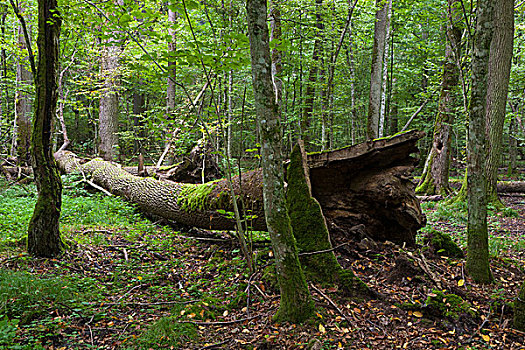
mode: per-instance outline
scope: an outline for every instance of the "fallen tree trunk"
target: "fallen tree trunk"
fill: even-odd
[[[502,181],[497,183],[497,189],[498,193],[525,193],[525,181]]]
[[[190,226],[216,230],[232,230],[236,226],[228,213],[233,211],[231,199],[226,180],[221,180],[200,185],[162,181],[151,178],[138,177],[127,172],[116,164],[99,159],[95,159],[81,165],[72,152],[63,152],[55,155],[60,168],[66,173],[81,171],[88,175],[92,176],[92,181],[112,193],[138,205],[141,210],[147,213],[152,214]],[[254,216],[251,225],[254,230],[265,230],[266,228],[262,203],[261,175],[259,171],[250,171],[234,178],[234,187],[236,195],[241,196],[250,215]]]
[[[416,144],[423,132],[411,131],[394,137],[375,140],[329,152],[309,154],[307,159],[313,195],[320,203],[331,234],[347,235],[356,232],[374,239],[414,244],[416,231],[425,224],[425,218],[415,194],[411,174],[418,160],[410,155],[418,152]],[[81,164],[72,152],[63,152],[55,155],[60,168],[66,172],[81,171],[92,176],[92,181],[111,192],[137,204],[143,211],[188,225],[215,230],[232,230],[236,226],[228,213],[233,211],[226,179],[199,185],[176,183],[138,177],[128,173],[115,164],[97,159]],[[266,230],[262,197],[262,176],[259,169],[234,177],[233,181],[236,195],[244,201],[244,207],[252,218],[251,225],[254,230]]]

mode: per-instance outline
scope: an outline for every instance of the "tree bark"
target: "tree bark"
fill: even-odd
[[[514,328],[523,332],[525,331],[525,282],[524,282],[521,287],[518,294],[515,302],[514,313]]]
[[[525,193],[525,181],[499,181],[497,185],[497,189],[498,193]]]
[[[113,160],[117,158],[118,154],[118,134],[119,104],[118,94],[119,66],[119,56],[121,49],[117,40],[113,38],[109,38],[102,50],[100,61],[100,73],[103,80],[103,86],[101,94],[99,109],[99,155],[106,160]],[[115,0],[117,4],[123,4],[123,0]]]
[[[393,54],[393,45],[390,45],[391,29],[392,5],[392,1],[390,1],[388,5],[386,22],[385,44],[382,66],[381,91],[381,100],[380,107],[379,120],[378,137],[383,137],[385,128],[386,113],[388,113],[387,109],[388,91],[388,62],[391,49]]]
[[[314,307],[298,257],[295,239],[293,235],[289,217],[287,212],[284,188],[284,176],[283,159],[281,147],[281,130],[280,119],[273,89],[271,73],[271,63],[268,28],[266,21],[267,11],[266,0],[247,0],[246,5],[252,69],[252,77],[260,138],[263,182],[264,205],[267,227],[272,243],[276,264],[276,269],[281,291],[281,300],[279,309],[274,317],[275,321],[282,321],[301,322],[309,318],[314,313]]]
[[[490,48],[488,75],[488,82],[486,102],[486,137],[488,142],[487,147],[486,177],[487,181],[487,201],[500,207],[504,206],[497,194],[497,173],[502,160],[502,148],[503,128],[505,116],[513,50],[514,26],[514,0],[496,0],[494,3],[494,33]]]
[[[490,283],[492,279],[489,262],[486,197],[485,164],[486,153],[485,122],[489,56],[494,24],[494,5],[491,0],[477,0],[477,20],[472,53],[472,70],[467,152],[467,183],[468,217],[467,233],[468,239],[466,268],[470,276],[478,283]]]
[[[451,146],[452,126],[454,122],[454,110],[456,106],[455,90],[457,89],[459,81],[459,69],[456,63],[456,57],[460,56],[461,32],[460,24],[462,20],[462,13],[460,13],[460,0],[448,0],[447,15],[447,25],[446,29],[447,39],[445,53],[445,59],[438,110],[435,122],[432,146],[426,162],[420,183],[416,189],[416,193],[428,195],[449,195],[451,191],[448,180],[449,176],[449,169],[451,153]]]
[[[322,0],[316,0],[316,30],[317,28],[312,55],[312,63],[309,71],[304,100],[304,106],[302,111],[301,128],[300,132],[301,138],[305,143],[307,150],[310,140],[309,131],[314,105],[316,86],[320,57],[323,51],[322,34],[324,27],[321,16]]]
[[[385,57],[386,39],[389,24],[389,15],[392,4],[392,0],[376,0],[376,4],[377,8],[376,17],[374,28],[374,43],[372,53],[371,78],[370,86],[369,103],[367,125],[367,135],[368,139],[374,139],[379,137],[379,127],[381,107],[381,98],[383,67]]]
[[[0,50],[0,69],[2,72],[2,84],[7,87],[7,57],[6,50],[3,45]],[[7,120],[9,108],[9,101],[8,90],[6,87],[3,94],[0,97],[1,100],[0,105],[0,118],[4,118],[5,113],[5,119]],[[7,5],[1,4],[0,7],[2,13],[0,21],[0,30],[3,40],[6,40],[6,19],[8,11],[7,10]]]
[[[516,121],[516,117],[513,115],[510,122],[509,131],[509,159],[507,176],[514,176],[516,173],[516,168],[517,150],[518,144],[516,135],[517,135],[518,130]]]
[[[38,0],[38,65],[36,82],[36,103],[31,144],[32,165],[38,192],[38,196],[33,215],[29,223],[28,236],[28,254],[40,257],[52,257],[60,254],[63,244],[60,237],[59,228],[59,221],[61,206],[61,200],[62,182],[52,152],[52,121],[56,113],[57,91],[56,74],[59,56],[59,40],[61,21],[60,13],[58,11],[56,0]]]
[[[142,114],[146,111],[146,95],[140,91],[140,85],[144,82],[139,78],[138,82],[135,84],[132,95],[133,113],[133,123],[135,132],[134,149],[135,153],[143,154],[144,151],[145,127]]]
[[[173,114],[175,110],[176,104],[176,75],[177,71],[176,66],[176,59],[173,57],[171,57],[168,62],[168,71],[166,99],[166,113],[168,119],[173,119]],[[171,40],[168,44],[168,50],[171,55],[175,55],[177,47],[177,34],[175,28],[177,21],[177,13],[168,8],[168,20],[170,27],[168,31]]]
[[[329,283],[337,285],[347,296],[356,297],[367,297],[372,295],[370,289],[350,270],[344,270],[339,264],[332,249],[328,228],[319,202],[312,196],[307,157],[301,140],[293,149],[287,171],[287,208],[290,216],[293,232],[300,253],[300,261],[307,278],[323,284]],[[322,251],[324,253],[315,253]]]
[[[15,138],[13,155],[16,155],[19,166],[26,166],[30,164],[31,115],[32,109],[30,97],[30,91],[32,86],[33,78],[31,72],[26,68],[27,57],[27,48],[26,41],[21,23],[18,27],[18,47],[21,53],[26,56],[23,59],[17,60],[16,69],[16,79],[17,87],[15,97],[15,118],[16,122],[15,129]],[[19,11],[23,13],[24,9],[22,3],[19,6]]]

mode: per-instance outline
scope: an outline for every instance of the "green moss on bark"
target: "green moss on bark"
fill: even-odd
[[[52,152],[52,121],[55,115],[57,98],[56,75],[58,60],[58,48],[61,21],[60,14],[57,9],[57,4],[55,0],[38,1],[38,42],[39,54],[37,76],[35,81],[36,89],[36,106],[33,121],[33,131],[31,141],[32,166],[38,191],[38,197],[28,230],[28,254],[40,257],[51,257],[59,255],[64,245],[61,240],[59,230],[59,223],[61,203],[62,182]]]
[[[521,331],[525,331],[525,282],[524,282],[521,287],[515,302],[514,313],[514,328]]]
[[[290,217],[293,232],[300,254],[300,261],[307,277],[317,282],[327,284],[337,284],[345,294],[353,296],[367,296],[371,294],[367,286],[349,270],[344,270],[338,263],[333,251],[311,254],[310,253],[328,250],[332,248],[326,223],[320,206],[316,199],[312,197],[304,159],[304,151],[300,145],[296,145],[293,150],[287,172],[288,187],[287,192],[287,206]]]
[[[177,203],[182,210],[189,211],[200,211],[208,209],[211,209],[213,202],[210,198],[210,194],[216,185],[212,183],[210,184],[184,184],[177,198]]]

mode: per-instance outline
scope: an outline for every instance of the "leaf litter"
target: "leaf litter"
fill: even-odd
[[[37,343],[48,349],[346,349],[525,349],[524,333],[512,329],[512,304],[524,277],[525,254],[519,242],[523,241],[525,209],[523,197],[506,196],[505,202],[518,213],[518,217],[491,216],[491,239],[504,238],[506,243],[514,246],[501,248],[490,263],[495,282],[487,286],[475,284],[465,273],[465,260],[432,254],[422,246],[404,247],[388,242],[371,245],[333,241],[338,259],[343,267],[350,268],[370,287],[381,295],[380,299],[359,301],[341,297],[335,287],[315,285],[310,287],[318,312],[310,321],[301,325],[272,323],[271,318],[279,306],[279,294],[274,281],[263,272],[272,264],[271,250],[265,244],[256,249],[259,270],[249,276],[237,245],[229,240],[227,234],[218,240],[195,240],[159,227],[156,231],[133,236],[125,229],[100,228],[98,234],[105,238],[96,244],[72,243],[69,250],[59,259],[31,259],[20,249],[1,253],[0,268],[15,271],[27,271],[36,276],[58,276],[67,280],[88,281],[85,292],[89,297],[76,309],[54,305],[28,325],[18,327],[14,341],[19,344],[30,344],[34,339],[35,325],[40,321],[46,332],[41,332]],[[140,342],[150,329],[164,319],[170,320],[171,329],[185,330],[178,333],[176,342],[170,341],[166,335]],[[430,219],[429,225],[440,231],[451,233],[455,240],[464,233],[464,224]],[[407,264],[413,273],[403,274],[399,267]],[[435,209],[429,208],[426,213],[431,217]],[[196,333],[191,335],[186,327],[191,327]],[[43,321],[52,319],[53,327]]]

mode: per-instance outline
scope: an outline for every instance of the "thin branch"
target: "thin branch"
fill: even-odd
[[[334,53],[333,57],[332,64],[335,65],[341,48],[345,37],[351,22],[353,12],[357,4],[358,0],[355,0],[353,4],[351,6],[348,11],[347,19],[344,27],[341,33],[338,44]]]
[[[319,289],[316,287],[311,283],[310,282],[310,287],[313,289],[326,300],[328,301],[331,306],[335,308],[338,313],[347,321],[350,326],[354,327],[354,324],[332,300]]]
[[[228,325],[245,322],[256,318],[262,317],[264,315],[256,315],[254,316],[240,319],[229,321],[206,322],[192,321],[179,321],[179,323],[190,323],[196,325]]]
[[[336,250],[341,247],[349,244],[348,242],[346,243],[344,243],[332,248],[318,251],[310,252],[305,252],[297,254],[300,256],[303,256],[319,254],[330,252]]]
[[[413,114],[405,125],[400,132],[402,132],[406,131],[410,124],[416,116],[420,113],[430,100],[431,99],[426,99],[423,104],[419,107],[417,111]]]
[[[462,10],[465,21],[467,25],[467,31],[469,35],[469,38],[472,40],[471,25],[469,21],[469,19],[466,10],[463,0],[460,0],[461,6],[462,6]]]

